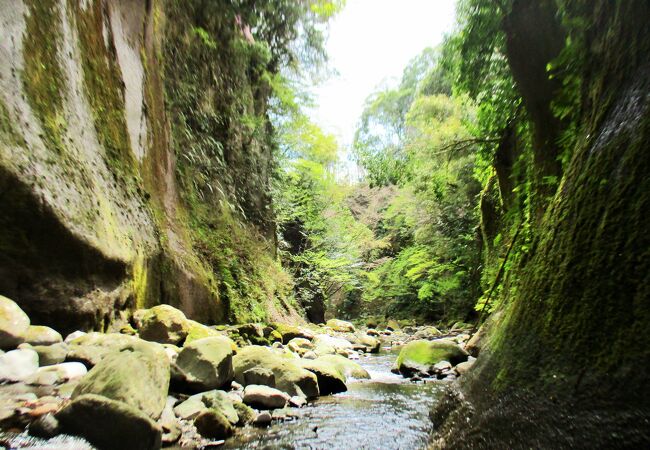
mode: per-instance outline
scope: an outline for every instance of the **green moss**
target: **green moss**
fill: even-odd
[[[61,30],[61,13],[58,0],[26,0],[30,12],[25,18],[26,25],[25,38],[23,43],[24,69],[23,78],[25,91],[30,102],[32,109],[46,127],[47,137],[61,152],[63,148],[56,124],[61,120],[56,114],[62,110],[64,87],[67,79],[58,61],[58,50],[61,46],[62,41]]]
[[[84,10],[75,2],[68,1],[69,8],[75,15],[81,53],[85,90],[92,109],[94,123],[98,138],[106,153],[108,165],[125,187],[130,188],[137,186],[137,165],[131,149],[125,116],[123,84],[115,50],[112,46],[106,47],[104,41],[103,2],[94,2]]]
[[[13,146],[23,145],[24,140],[20,134],[15,128],[7,108],[3,100],[0,98],[0,142]]]
[[[448,361],[454,364],[461,362],[467,359],[466,355],[454,342],[443,340],[434,341],[422,340],[417,340],[409,343],[403,347],[396,361],[397,366],[401,369],[404,364],[410,367],[419,367],[425,370],[430,366],[444,360]]]

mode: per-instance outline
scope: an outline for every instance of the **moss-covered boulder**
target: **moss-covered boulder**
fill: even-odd
[[[361,366],[357,363],[341,355],[325,355],[316,359],[318,360],[333,365],[340,373],[344,375],[346,379],[350,378],[361,379],[369,379],[370,377],[369,373]]]
[[[356,330],[353,324],[349,322],[337,319],[331,319],[326,322],[326,326],[337,332],[353,332]]]
[[[353,345],[354,350],[360,350],[367,353],[376,353],[380,352],[381,344],[380,340],[374,337],[367,334],[357,335]]]
[[[191,320],[187,320],[188,328],[187,334],[185,339],[183,345],[189,344],[197,340],[209,337],[223,336],[223,334],[207,326],[195,321]]]
[[[161,346],[141,341],[128,346],[107,355],[81,380],[73,392],[72,398],[76,398],[86,394],[95,394],[123,402],[141,411],[151,418],[157,419],[165,407],[170,379],[170,366],[168,358]]]
[[[319,356],[330,354],[338,354],[347,355],[349,351],[353,351],[354,347],[352,343],[346,339],[335,337],[325,334],[319,334],[314,337],[313,341],[313,351]]]
[[[443,339],[434,341],[424,340],[419,340],[413,341],[405,345],[401,350],[396,362],[397,369],[406,377],[419,372],[425,373],[429,371],[430,367],[441,361],[449,361],[453,366],[467,360],[468,354],[460,347],[455,342]]]
[[[299,327],[291,325],[276,322],[276,323],[271,324],[275,329],[282,337],[282,343],[286,344],[290,341],[295,338],[303,338],[311,341],[314,337],[314,333],[307,329],[303,327]]]
[[[388,320],[386,324],[386,329],[392,331],[400,330],[401,328],[400,324],[395,320],[391,319],[392,320]]]
[[[60,333],[50,327],[37,325],[30,325],[24,337],[24,341],[32,345],[50,345],[63,342],[63,339]]]
[[[316,376],[312,373],[302,368],[295,358],[268,348],[259,346],[249,346],[241,349],[233,358],[235,381],[241,384],[245,384],[244,372],[255,367],[260,367],[269,369],[273,372],[275,379],[276,387],[292,396],[299,395],[309,398],[313,398],[319,395],[318,385]]]
[[[413,336],[417,339],[426,339],[430,340],[442,336],[442,332],[435,327],[431,326],[428,326],[421,329],[417,330]]]
[[[24,341],[25,336],[28,331],[30,324],[29,318],[15,302],[5,297],[0,295],[0,349],[11,349],[16,347]]]
[[[186,317],[183,312],[169,305],[158,305],[150,309],[145,310],[140,319],[139,335],[143,339],[164,344],[172,344],[177,345],[183,342],[189,332],[190,326]]]
[[[68,342],[68,352],[66,360],[82,362],[89,367],[95,366],[99,362],[108,354],[128,347],[142,341],[136,337],[115,333],[103,333],[93,332],[91,333],[82,333],[70,340],[66,339]]]
[[[152,450],[161,449],[162,431],[161,427],[148,416],[136,408],[123,402],[114,400],[98,395],[87,394],[78,397],[55,415],[60,424],[62,432],[83,437],[99,449]]]
[[[233,342],[225,336],[215,336],[194,341],[184,347],[178,355],[175,365],[175,380],[193,391],[206,391],[221,388],[230,384],[234,376],[232,363],[233,347]]]
[[[253,409],[241,402],[234,402],[233,406],[236,411],[238,415],[239,419],[237,426],[242,426],[250,424],[254,421],[256,417],[256,413]]]
[[[304,359],[300,361],[301,366],[306,369],[315,374],[317,378],[320,395],[328,395],[347,391],[347,387],[345,383],[346,378],[339,366],[334,363],[320,359],[312,360]]]
[[[223,440],[233,435],[234,429],[229,421],[219,410],[209,409],[202,412],[194,419],[194,424],[199,434],[205,438]]]

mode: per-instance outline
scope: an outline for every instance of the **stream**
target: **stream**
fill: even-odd
[[[428,442],[431,426],[428,413],[441,392],[444,382],[416,383],[389,372],[398,354],[398,348],[363,357],[358,361],[371,375],[371,380],[356,380],[348,382],[347,392],[321,398],[300,409],[291,409],[291,416],[284,421],[275,422],[267,429],[245,427],[221,448],[236,449],[410,449],[424,448]]]

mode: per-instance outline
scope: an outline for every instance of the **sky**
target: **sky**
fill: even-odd
[[[334,18],[331,24],[326,48],[330,59],[329,66],[338,73],[313,89],[316,107],[310,111],[311,118],[326,131],[337,136],[340,144],[345,148],[351,145],[357,123],[362,112],[366,98],[385,82],[397,84],[407,63],[424,49],[441,43],[445,33],[453,30],[456,0],[348,0],[345,9]]]

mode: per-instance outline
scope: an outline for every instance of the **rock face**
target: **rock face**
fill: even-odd
[[[139,331],[140,337],[145,340],[157,342],[163,344],[170,344],[177,345],[186,339],[190,326],[184,314],[179,310],[168,305],[158,305],[144,312],[141,319],[141,323]]]
[[[140,342],[106,355],[78,384],[73,393],[73,399],[88,394],[94,394],[103,396],[113,400],[117,400],[141,411],[148,416],[154,419],[158,418],[165,407],[170,379],[170,367],[168,359],[161,347],[144,342]]]
[[[326,322],[326,326],[330,327],[333,330],[339,332],[354,332],[355,328],[353,324],[349,322],[337,319],[331,319]]]
[[[23,342],[29,328],[30,324],[29,318],[16,303],[9,299],[0,295],[0,349],[11,349],[16,347]]]
[[[270,203],[271,127],[262,127],[254,133],[240,118],[249,117],[266,122],[266,95],[245,51],[234,54],[228,49],[239,36],[212,23],[206,31],[225,44],[211,50],[206,61],[202,41],[188,38],[205,4],[197,1],[154,7],[149,3],[108,0],[89,5],[72,2],[11,2],[0,9],[0,21],[4,45],[0,58],[0,186],[3,196],[0,226],[0,292],[16,301],[35,323],[47,325],[65,334],[76,329],[106,329],[137,308],[151,307],[164,299],[199,322],[222,322],[230,315],[240,321],[252,321],[253,311],[274,311],[273,293],[284,293],[289,283],[283,273],[272,288],[264,281],[283,270],[274,258],[272,209]],[[222,267],[235,250],[251,263],[241,267],[251,288],[233,309],[221,301]],[[200,158],[178,158],[190,142],[204,142]],[[241,212],[241,222],[230,213],[211,206],[224,199]],[[193,182],[205,165],[206,154],[218,159],[202,182]],[[237,242],[220,238],[221,246],[208,246],[220,237],[237,233]],[[225,75],[223,80],[238,80],[232,83],[216,82],[212,75],[216,69]],[[240,103],[240,99],[256,91],[260,101]],[[236,278],[232,292],[243,290]],[[209,119],[201,110],[202,106],[211,110]],[[216,117],[228,118],[217,125]],[[215,125],[206,129],[205,120]],[[185,217],[193,217],[191,227]]]
[[[231,340],[222,336],[201,339],[194,341],[183,348],[178,355],[176,363],[182,382],[186,383],[188,387],[196,391],[205,391],[223,387],[230,384],[234,377],[232,356],[233,352],[232,348],[233,344]]]
[[[245,387],[243,401],[247,405],[248,405],[258,409],[271,409],[284,408],[291,398],[285,393],[279,390],[267,386],[255,385],[250,385]]]
[[[274,373],[276,387],[280,390],[290,395],[300,395],[309,398],[314,398],[319,395],[318,384],[316,376],[312,373],[300,367],[296,360],[288,356],[275,352],[269,348],[257,346],[249,346],[241,349],[234,357],[233,362],[235,377],[235,381],[241,384],[245,383],[244,373],[250,369],[257,367],[262,367],[270,370]]]
[[[86,394],[77,398],[56,415],[63,432],[83,437],[100,450],[124,449],[131,450],[156,450],[161,447],[162,429],[145,414],[123,402],[113,400],[97,395]]]
[[[455,343],[451,341],[445,340],[430,341],[426,340],[418,340],[407,343],[401,350],[396,362],[397,367],[400,373],[409,376],[415,373],[421,372],[426,373],[434,365],[442,361],[448,361],[453,365],[466,361],[469,355]]]

